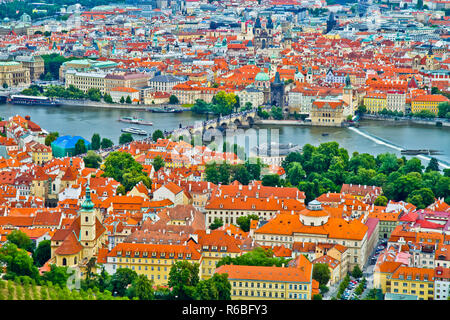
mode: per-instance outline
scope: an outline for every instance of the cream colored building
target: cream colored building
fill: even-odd
[[[311,121],[312,125],[319,126],[341,126],[345,119],[344,110],[344,105],[342,101],[334,100],[317,100],[312,103],[310,114]]]
[[[5,83],[8,87],[14,87],[20,85],[30,85],[30,70],[24,67],[21,62],[11,61],[7,61],[5,62],[0,62],[0,85],[4,87]]]
[[[15,59],[16,62],[21,62],[24,68],[25,68],[29,69],[30,73],[30,81],[34,81],[39,79],[40,75],[44,73],[44,61],[42,57],[37,55],[35,56],[17,56]]]

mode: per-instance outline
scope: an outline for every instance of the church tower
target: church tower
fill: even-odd
[[[284,106],[284,83],[285,82],[281,81],[279,72],[277,71],[275,75],[275,78],[273,83],[271,83],[270,93],[271,95],[271,105],[283,108]]]
[[[354,115],[353,104],[353,88],[351,84],[351,81],[348,73],[345,80],[345,86],[343,89],[343,99],[342,99],[348,106],[347,108],[346,106],[347,112],[343,112],[347,115]]]
[[[86,189],[86,198],[81,207],[81,210],[79,211],[80,221],[80,233],[79,237],[80,237],[79,241],[83,247],[88,247],[92,246],[94,241],[96,237],[96,215],[94,209],[94,204],[91,200],[90,191],[89,185]]]

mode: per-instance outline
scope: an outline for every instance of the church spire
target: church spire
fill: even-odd
[[[82,211],[92,211],[93,207],[94,209],[94,204],[91,200],[91,193],[89,185],[86,188],[86,196],[84,201],[81,207]]]

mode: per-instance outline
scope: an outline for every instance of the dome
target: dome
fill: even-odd
[[[90,194],[90,190],[89,185],[86,189],[86,198],[84,202],[83,202],[81,207],[82,211],[92,211],[93,207],[94,209],[94,204],[91,200]]]
[[[270,78],[268,74],[262,71],[258,73],[255,77],[255,81],[270,81]]]

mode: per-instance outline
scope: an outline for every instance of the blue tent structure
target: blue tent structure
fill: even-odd
[[[54,157],[60,157],[73,156],[75,151],[75,146],[76,144],[80,139],[85,141],[84,142],[87,149],[88,150],[92,149],[91,148],[91,143],[87,140],[80,136],[73,136],[67,135],[59,137],[56,140],[51,143],[52,153]]]

